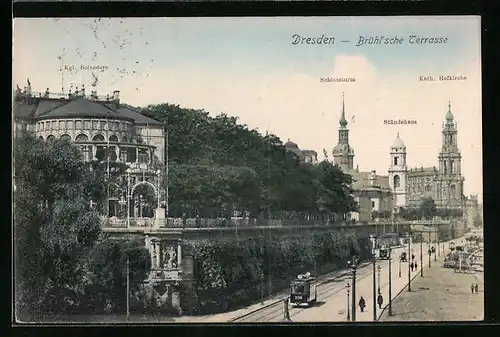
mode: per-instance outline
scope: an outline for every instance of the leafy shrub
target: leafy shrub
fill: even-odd
[[[290,281],[299,273],[307,271],[314,273],[314,267],[318,274],[333,271],[339,268],[343,268],[352,254],[357,254],[362,261],[370,257],[370,247],[368,239],[358,239],[353,231],[340,230],[335,232],[320,234],[307,234],[291,237],[281,237],[273,236],[256,239],[250,239],[236,243],[228,240],[220,239],[208,240],[194,243],[186,242],[192,246],[194,253],[194,299],[190,308],[186,308],[189,313],[209,314],[221,312],[247,305],[259,300],[261,293],[265,296],[287,288]],[[271,282],[272,289],[268,289]]]

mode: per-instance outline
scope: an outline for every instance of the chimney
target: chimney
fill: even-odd
[[[376,171],[374,170],[372,170],[370,174],[370,183],[372,186],[375,185],[376,181]]]
[[[120,100],[119,95],[120,91],[119,90],[115,90],[113,93],[113,97],[114,105],[115,109],[118,109],[120,106]]]

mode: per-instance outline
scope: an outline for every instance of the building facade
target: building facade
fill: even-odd
[[[297,144],[289,140],[284,144],[284,146],[286,151],[290,152],[294,154],[302,161],[306,163],[316,164],[318,163],[317,152],[313,150],[301,150]]]
[[[120,188],[114,189],[115,195],[108,195],[108,204],[101,208],[107,210],[105,216],[112,218],[149,218],[160,217],[164,212],[160,204],[161,188],[159,169],[162,167],[165,155],[165,141],[163,124],[141,114],[132,107],[120,101],[119,91],[114,91],[113,95],[99,96],[94,89],[88,97],[84,86],[78,91],[78,86],[73,94],[70,89],[68,94],[53,94],[47,89],[43,94],[32,92],[30,83],[21,91],[19,86],[15,93],[14,122],[16,130],[26,130],[42,140],[66,139],[78,145],[86,162],[123,163],[128,167],[126,176],[121,177]],[[151,189],[155,197],[146,207],[146,200],[142,200],[141,185]]]
[[[463,208],[464,197],[463,190],[464,178],[461,173],[461,156],[457,142],[457,124],[451,111],[451,104],[449,104],[442,130],[442,144],[440,152],[438,156],[438,167],[428,167],[412,168],[408,169],[406,165],[406,147],[400,138],[398,133],[396,140],[390,150],[391,162],[389,169],[389,173],[391,188],[395,195],[396,202],[397,206],[404,207],[418,207],[422,199],[428,197],[432,198],[435,202],[438,208],[458,209]]]

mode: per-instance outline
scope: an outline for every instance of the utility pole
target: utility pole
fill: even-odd
[[[352,271],[352,311],[351,309],[352,314],[351,315],[352,321],[356,321],[356,270],[358,266],[358,260],[356,256],[352,256],[352,262],[348,260],[348,264]]]
[[[130,269],[129,265],[130,265],[129,259],[127,256],[126,269],[126,276],[127,288],[126,290],[127,294],[126,303],[127,317],[127,321],[130,321],[130,272],[129,268]]]
[[[428,235],[428,243],[429,241],[428,248],[428,258],[429,268],[431,268],[431,233],[429,230]]]
[[[423,271],[424,267],[423,262],[423,235],[420,243],[420,260],[421,272],[420,270],[421,277],[424,277]]]
[[[389,251],[389,316],[392,316],[392,274],[391,270],[392,252],[392,248],[390,248]]]
[[[377,319],[377,308],[376,299],[377,295],[376,290],[376,259],[375,252],[372,257],[373,273],[373,317],[373,321],[376,321]]]
[[[408,291],[411,292],[411,270],[410,266],[411,252],[411,226],[410,224],[409,231],[408,250]]]

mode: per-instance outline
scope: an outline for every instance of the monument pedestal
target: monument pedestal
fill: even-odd
[[[163,208],[157,208],[155,211],[155,227],[161,227],[159,226],[163,223],[163,219],[165,219],[165,209]]]

